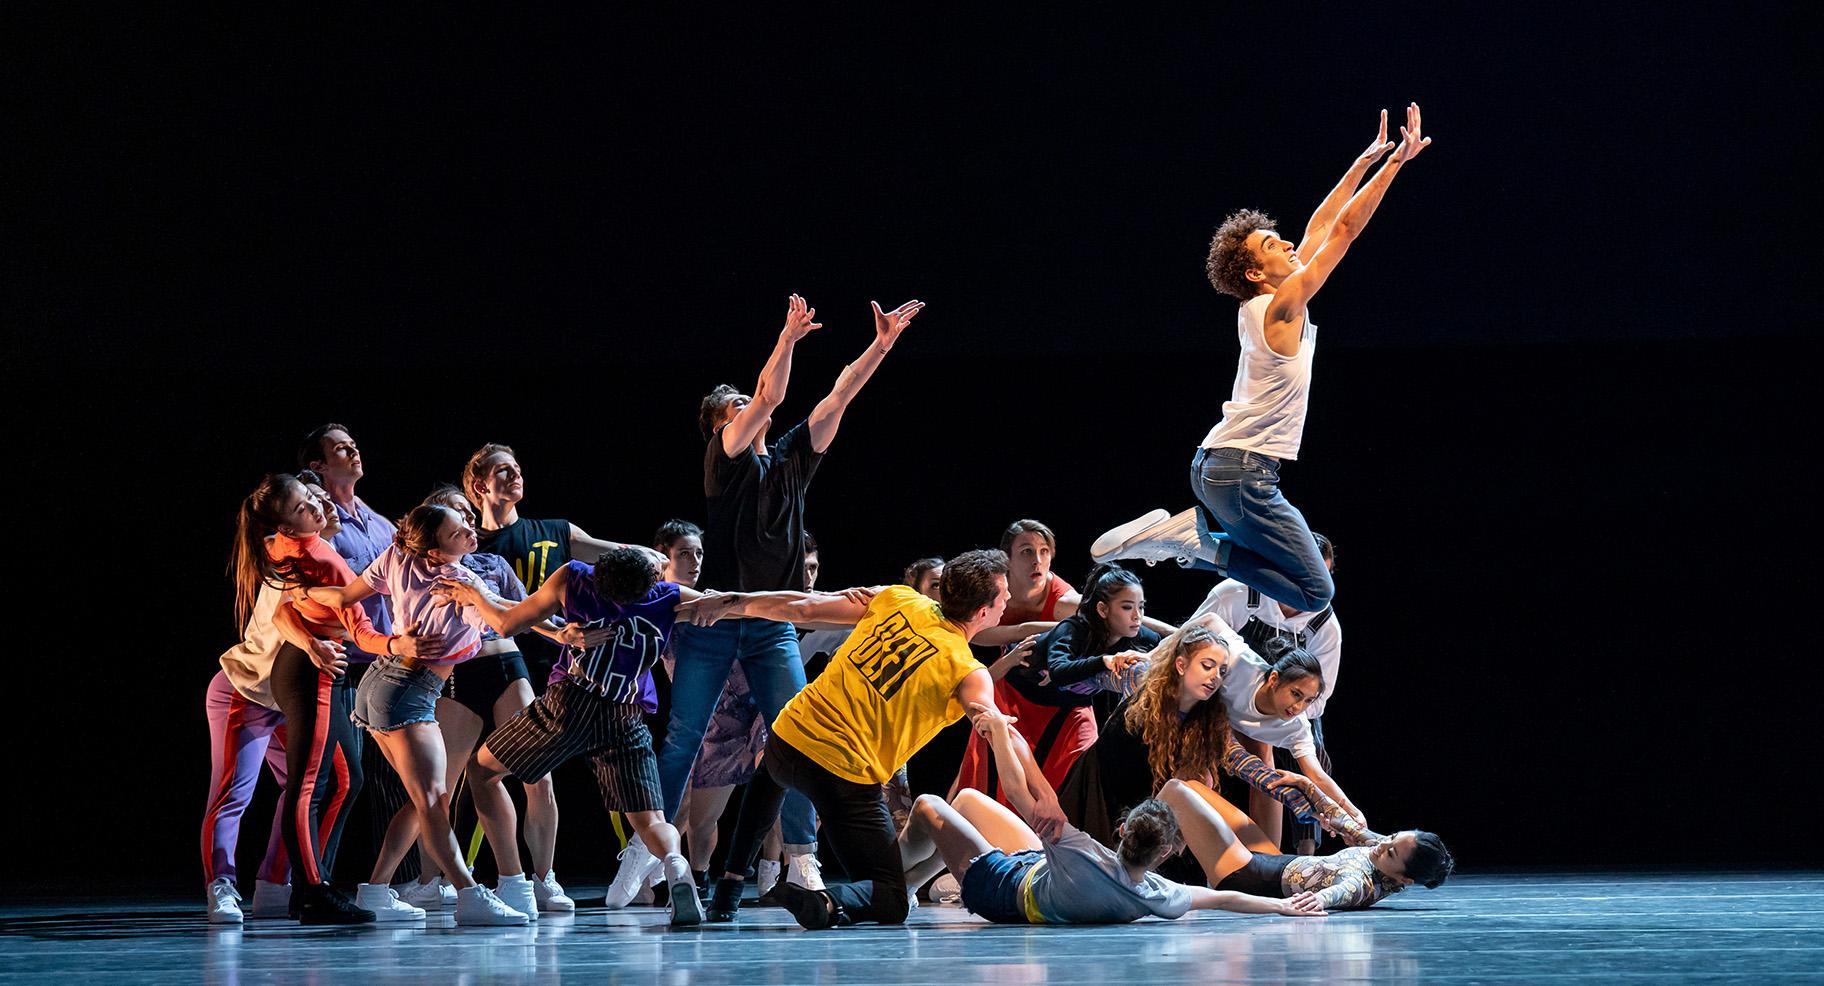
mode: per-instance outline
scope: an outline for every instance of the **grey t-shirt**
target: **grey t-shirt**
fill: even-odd
[[[1031,901],[1048,924],[1126,923],[1151,915],[1169,919],[1179,918],[1191,908],[1190,888],[1149,872],[1138,885],[1129,882],[1126,871],[1117,854],[1075,827],[1067,826],[1059,838],[1044,845],[1046,863],[1033,874],[1030,885]]]

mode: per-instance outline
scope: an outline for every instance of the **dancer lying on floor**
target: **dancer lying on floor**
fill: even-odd
[[[899,844],[908,887],[916,887],[945,867],[959,878],[965,908],[995,923],[1065,924],[1126,923],[1151,915],[1172,920],[1195,908],[1321,917],[1326,913],[1311,893],[1262,895],[1178,884],[1150,871],[1183,848],[1184,837],[1171,809],[1159,799],[1146,799],[1125,813],[1118,849],[1112,851],[1073,826],[1063,825],[1052,838],[1042,838],[1015,813],[974,789],[964,789],[951,805],[932,795],[921,795]],[[1010,799],[1023,814],[1036,809],[1017,747],[1026,744],[1004,715],[972,705],[976,728],[987,737]],[[1214,830],[1198,833],[1200,844],[1216,845],[1222,834]],[[1208,819],[1186,812],[1191,824],[1209,826]],[[1046,784],[1042,776],[1030,781],[1034,786]]]
[[[1454,870],[1454,860],[1440,838],[1432,832],[1403,830],[1372,844],[1351,847],[1326,856],[1282,856],[1249,816],[1197,781],[1168,780],[1159,795],[1177,818],[1188,847],[1202,865],[1212,887],[1267,897],[1291,896],[1295,901],[1312,894],[1325,910],[1365,908],[1416,883],[1428,889],[1439,887]]]

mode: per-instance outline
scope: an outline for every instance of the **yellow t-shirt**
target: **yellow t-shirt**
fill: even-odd
[[[821,675],[788,702],[771,727],[778,737],[839,777],[858,783],[885,783],[901,764],[965,711],[954,692],[966,676],[981,667],[955,625],[944,619],[936,602],[905,586],[891,586],[877,594],[852,633]]]

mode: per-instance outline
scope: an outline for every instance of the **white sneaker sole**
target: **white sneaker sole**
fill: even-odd
[[[1131,521],[1108,530],[1095,540],[1091,548],[1092,559],[1097,562],[1105,561],[1144,531],[1170,518],[1170,514],[1163,509],[1155,509]]]

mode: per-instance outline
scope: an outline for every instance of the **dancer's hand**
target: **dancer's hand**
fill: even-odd
[[[1322,917],[1327,916],[1327,911],[1315,893],[1309,891],[1305,891],[1281,901],[1279,913],[1288,916],[1313,916]]]
[[[1420,109],[1416,103],[1410,103],[1406,110],[1407,124],[1399,128],[1402,138],[1398,160],[1403,163],[1410,160],[1431,143],[1431,137],[1422,137]]]
[[[706,627],[714,624],[729,614],[740,601],[740,594],[710,591],[703,594],[694,600],[678,603],[675,608],[678,618],[687,618],[691,624]]]
[[[911,300],[889,312],[883,312],[877,302],[870,302],[872,308],[877,338],[877,345],[881,348],[890,350],[905,328],[924,306],[923,301]]]
[[[785,337],[795,342],[817,329],[823,325],[814,321],[815,309],[808,306],[807,300],[796,294],[792,294],[788,302],[788,311],[782,333]]]
[[[437,579],[431,586],[431,593],[444,603],[451,605],[478,605],[481,599],[479,587],[470,581],[456,577],[445,576]]]
[[[972,728],[985,739],[992,739],[996,731],[1004,733],[1007,728],[1017,721],[1017,717],[1009,716],[994,707],[972,702],[966,706],[966,713],[971,719]]]
[[[313,638],[309,655],[312,661],[322,670],[329,673],[333,678],[340,678],[346,673],[347,662],[343,645],[338,641]]]
[[[441,635],[422,634],[422,621],[414,623],[397,637],[393,649],[395,656],[423,661],[435,660],[444,653],[445,645]]]
[[[1384,108],[1380,113],[1379,132],[1374,141],[1358,156],[1357,164],[1361,166],[1369,166],[1380,160],[1387,152],[1398,146],[1398,142],[1388,140],[1387,133],[1387,126],[1388,114]]]
[[[1105,655],[1102,660],[1108,670],[1117,673],[1121,672],[1136,664],[1144,663],[1150,655],[1146,652],[1134,651],[1126,651],[1121,653]]]
[[[617,624],[610,624],[585,630],[580,624],[568,623],[558,630],[556,637],[557,642],[570,647],[587,650],[592,650],[612,642],[617,632]]]
[[[1275,769],[1279,776],[1267,782],[1264,789],[1270,792],[1282,786],[1290,786],[1299,792],[1309,794],[1315,787],[1314,782],[1304,775],[1294,771]]]
[[[869,605],[878,592],[878,587],[853,587],[834,593],[835,595],[865,607]]]
[[[1042,790],[1031,792],[1033,797],[1032,816],[1028,821],[1034,831],[1042,840],[1053,841],[1060,837],[1069,822],[1055,794],[1048,785],[1044,785]]]

